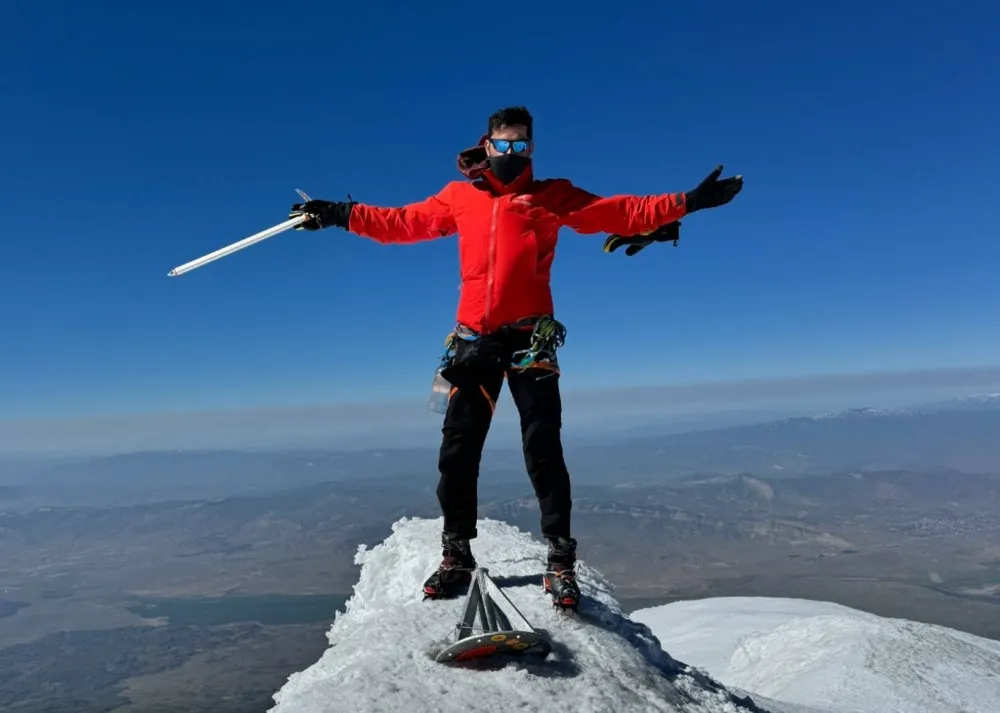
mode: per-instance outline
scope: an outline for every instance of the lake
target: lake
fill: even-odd
[[[12,616],[20,609],[28,606],[28,604],[24,602],[13,601],[0,599],[0,618]]]
[[[290,595],[274,594],[270,595],[233,595],[218,597],[207,597],[144,599],[136,602],[127,608],[130,612],[146,618],[167,618],[171,625],[213,626],[242,622],[256,622],[266,625],[282,625],[314,623],[333,619],[337,610],[343,611],[348,595]]]

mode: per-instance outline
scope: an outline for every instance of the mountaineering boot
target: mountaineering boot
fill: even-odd
[[[472,554],[469,541],[442,533],[442,547],[443,555],[441,563],[436,571],[431,574],[423,584],[425,599],[449,598],[461,593],[471,583],[472,573],[476,566],[476,562]]]
[[[577,540],[570,538],[549,538],[549,544],[547,570],[543,578],[544,589],[551,594],[555,606],[564,609],[576,610],[580,599],[580,592],[576,579],[575,569]]]

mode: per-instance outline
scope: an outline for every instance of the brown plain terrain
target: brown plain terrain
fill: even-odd
[[[326,648],[325,631],[358,576],[352,559],[360,543],[377,544],[401,515],[437,516],[433,490],[411,478],[314,485],[266,495],[109,508],[40,509],[0,517],[0,615],[0,710],[138,713],[173,710],[264,711],[287,676],[315,662]],[[700,477],[642,486],[578,486],[575,495],[575,519],[581,557],[603,571],[618,586],[618,597],[629,610],[685,598],[738,595],[798,597],[833,601],[880,614],[940,624],[1000,639],[1000,504],[996,477],[953,473],[884,472],[767,480],[749,475]],[[481,513],[537,533],[537,507],[526,483],[486,482],[482,486]]]

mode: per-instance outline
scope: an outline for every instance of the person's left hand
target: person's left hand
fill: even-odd
[[[695,189],[685,192],[686,214],[690,214],[700,210],[718,207],[726,204],[733,200],[741,191],[743,187],[743,176],[739,175],[719,180],[723,167],[719,164]]]
[[[624,253],[628,256],[633,256],[654,242],[672,242],[676,245],[680,237],[681,221],[674,221],[651,231],[631,236],[623,236],[619,234],[612,234],[605,240],[603,248],[605,252],[613,252],[622,245],[627,246]]]

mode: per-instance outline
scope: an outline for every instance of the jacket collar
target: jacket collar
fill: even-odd
[[[462,175],[473,181],[483,181],[493,193],[501,194],[518,193],[523,191],[534,182],[533,171],[530,165],[512,184],[504,185],[494,176],[488,165],[485,145],[488,135],[484,134],[477,145],[466,149],[459,153],[457,159],[457,166]]]

